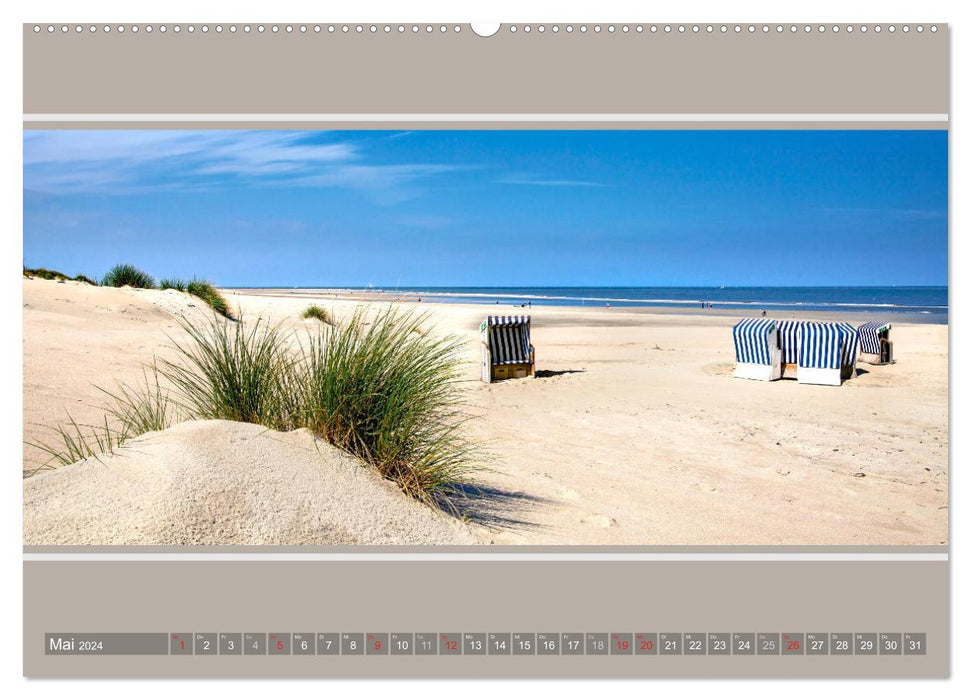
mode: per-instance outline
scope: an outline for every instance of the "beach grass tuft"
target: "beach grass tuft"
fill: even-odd
[[[90,457],[94,457],[112,452],[117,446],[123,442],[123,438],[119,432],[112,429],[105,414],[103,425],[80,425],[69,414],[67,423],[53,429],[55,437],[53,442],[31,441],[27,443],[45,453],[50,458],[31,473],[55,466],[66,466]]]
[[[121,435],[121,441],[146,433],[164,430],[178,421],[176,406],[172,399],[170,389],[163,386],[157,365],[153,364],[144,371],[142,384],[138,386],[119,384],[115,390],[99,389],[111,400],[106,409],[107,415],[113,418],[117,426],[116,431]]]
[[[70,277],[56,270],[49,270],[45,268],[34,268],[34,269],[23,267],[23,276],[29,278],[37,278],[47,280],[65,281],[71,279]]]
[[[102,281],[102,286],[115,287],[119,287],[128,286],[141,289],[154,289],[156,285],[154,278],[150,275],[129,264],[121,264],[113,267],[104,277]]]
[[[68,414],[67,423],[53,429],[56,438],[51,442],[27,442],[48,455],[49,459],[35,471],[53,466],[65,466],[87,458],[111,453],[130,439],[149,432],[164,430],[178,421],[175,404],[171,399],[169,390],[163,387],[157,370],[152,366],[150,375],[146,369],[142,386],[132,386],[121,384],[114,390],[100,389],[110,400],[104,410],[103,423],[98,425],[80,425]]]
[[[23,267],[23,277],[30,279],[37,278],[47,280],[58,281],[62,282],[67,281],[77,281],[96,286],[99,284],[96,281],[82,274],[78,274],[73,278],[61,272],[44,268],[31,268]]]
[[[181,292],[186,292],[186,290],[188,283],[184,280],[176,278],[162,278],[159,283],[159,288],[162,290],[172,289]]]
[[[290,430],[298,427],[297,416],[299,412],[296,364],[289,341],[279,326],[271,326],[259,319],[247,328],[243,323],[231,324],[214,315],[206,324],[195,324],[186,320],[181,322],[188,340],[172,343],[178,361],[159,361],[159,372],[175,388],[180,404],[193,419],[219,419],[255,423],[279,430]]]
[[[456,383],[462,345],[458,338],[435,338],[410,332],[426,317],[392,310],[382,311],[367,325],[364,310],[359,309],[349,321],[327,329],[311,339],[305,354],[306,385],[303,422],[318,436],[374,465],[382,475],[397,482],[403,490],[418,499],[434,505],[448,507],[457,485],[467,480],[473,468],[472,445],[461,436],[465,419]]]
[[[202,300],[219,315],[231,320],[235,320],[232,315],[227,301],[215,286],[204,280],[193,280],[185,284],[185,289],[179,291],[184,291]]]
[[[318,305],[312,303],[303,313],[301,318],[308,319],[316,319],[321,322],[329,325],[333,325],[333,319],[331,314],[329,311]]]

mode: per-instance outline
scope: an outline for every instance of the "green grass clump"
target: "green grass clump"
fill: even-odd
[[[229,319],[233,319],[228,303],[219,291],[210,282],[199,280],[194,280],[187,283],[185,289],[186,292],[199,298],[214,310],[218,314]]]
[[[181,292],[185,292],[188,284],[187,282],[181,279],[164,278],[159,281],[159,288],[162,290],[172,289]]]
[[[305,355],[305,424],[317,435],[374,465],[382,475],[397,482],[406,493],[435,505],[447,505],[458,484],[465,480],[471,469],[471,446],[460,434],[465,420],[456,381],[462,348],[461,340],[450,338],[439,339],[411,333],[424,318],[391,310],[379,313],[369,326],[359,310],[348,323],[338,325],[313,338]]]
[[[102,281],[102,286],[115,287],[129,286],[134,288],[147,289],[152,289],[156,287],[154,278],[150,275],[129,264],[121,264],[113,267],[104,277]]]
[[[143,383],[137,387],[121,384],[114,391],[100,389],[112,400],[105,411],[118,426],[117,431],[122,436],[122,442],[127,439],[150,432],[165,430],[177,421],[177,413],[176,406],[167,388],[163,388],[158,368],[154,365],[150,368],[151,376],[147,370],[143,375]]]
[[[98,282],[82,274],[79,274],[72,278],[56,270],[48,270],[44,268],[36,268],[34,269],[23,267],[23,276],[29,279],[36,278],[57,281],[77,281],[96,286],[98,286]]]
[[[153,370],[151,379],[146,371],[143,386],[133,387],[121,383],[115,391],[101,390],[110,398],[101,425],[80,425],[68,414],[67,424],[52,429],[56,438],[51,442],[36,441],[28,443],[48,455],[48,460],[31,473],[53,466],[65,466],[87,458],[110,453],[130,439],[148,432],[164,430],[178,420],[175,408],[168,391],[161,386],[158,372]]]
[[[204,325],[194,325],[188,321],[181,322],[189,340],[174,343],[173,347],[178,356],[176,361],[161,361],[159,371],[175,388],[181,404],[194,419],[220,419],[260,424],[278,430],[290,430],[298,427],[299,393],[295,369],[296,363],[289,341],[279,326],[269,326],[259,319],[247,330],[242,323],[230,324],[214,316]]]
[[[333,319],[329,311],[315,304],[309,306],[302,314],[302,318],[307,319],[314,318],[325,324],[332,325],[333,323]]]
[[[32,269],[24,267],[23,270],[23,276],[29,278],[38,278],[48,280],[64,281],[72,278],[56,270],[48,270],[44,268],[40,268]]]
[[[67,425],[59,426],[53,429],[55,436],[53,443],[38,441],[27,442],[48,455],[49,459],[30,474],[54,466],[66,466],[87,458],[109,453],[124,441],[121,434],[110,427],[106,414],[103,425],[79,425],[69,414]]]

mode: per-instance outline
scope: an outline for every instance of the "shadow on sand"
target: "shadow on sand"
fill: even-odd
[[[550,502],[545,499],[517,491],[509,491],[487,486],[464,484],[454,484],[451,503],[466,519],[478,525],[497,530],[534,530],[540,526],[525,517],[526,511],[538,504]]]
[[[587,370],[569,370],[537,370],[535,373],[535,377],[540,379],[544,378],[548,378],[577,373],[582,373]]]

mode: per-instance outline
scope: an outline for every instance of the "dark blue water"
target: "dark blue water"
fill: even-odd
[[[905,314],[930,323],[948,323],[948,287],[896,287],[570,287],[424,287],[384,291],[419,294],[440,301],[508,306],[530,302],[535,305],[578,306],[604,306],[633,307],[654,306],[678,308],[701,308],[702,302],[710,302],[714,308],[743,310],[756,313],[763,309],[770,311],[817,311],[865,313],[877,317]]]

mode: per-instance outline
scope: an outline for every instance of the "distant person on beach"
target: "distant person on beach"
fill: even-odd
[[[766,311],[763,309],[761,312],[761,316],[764,317],[766,316]]]

